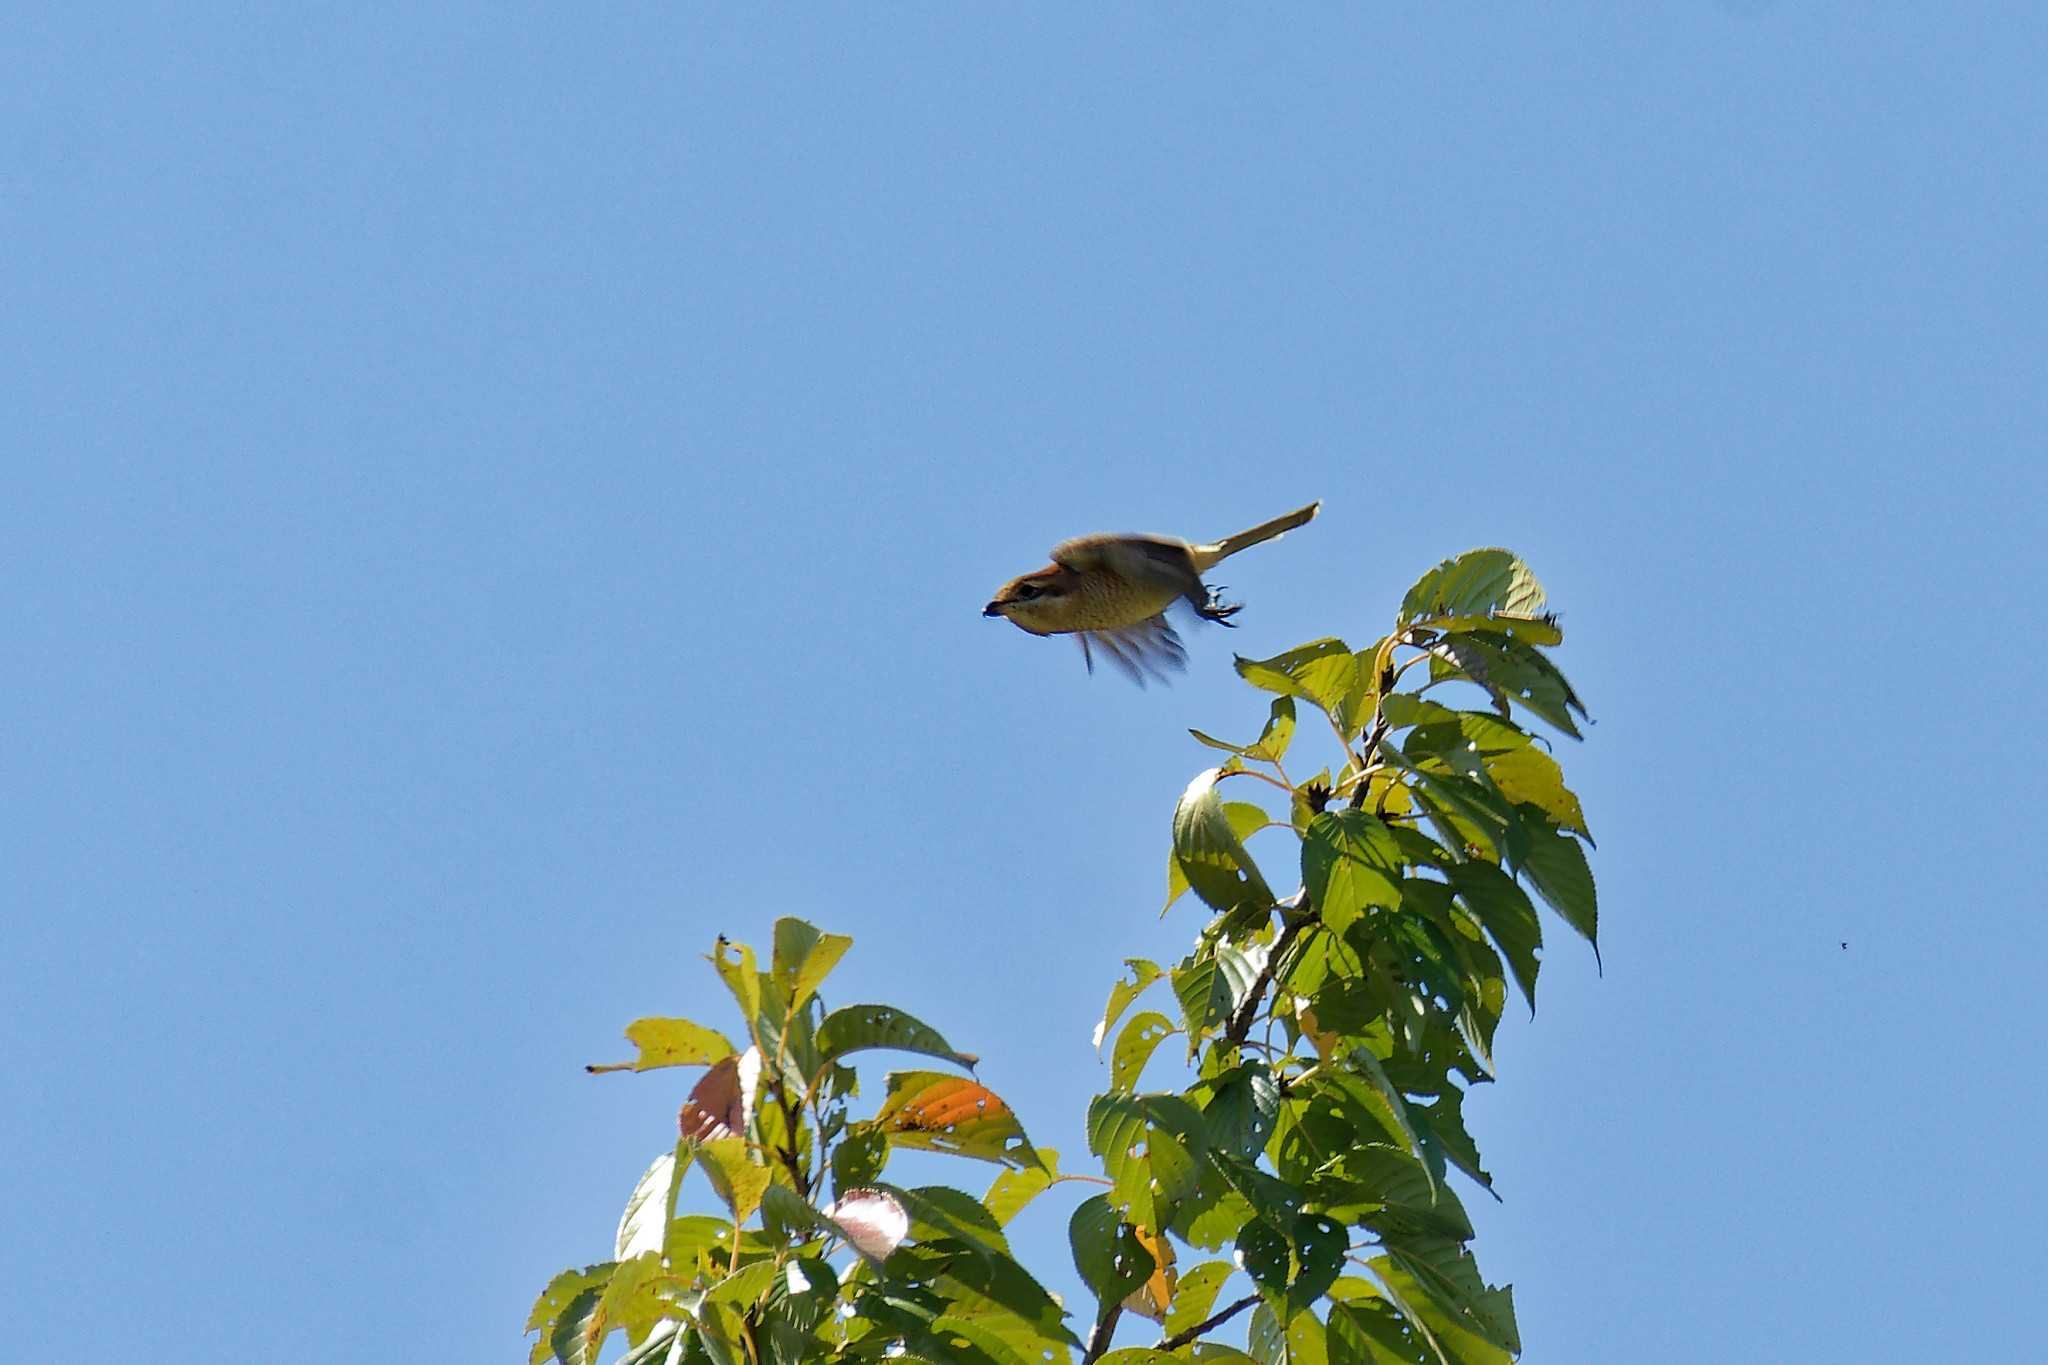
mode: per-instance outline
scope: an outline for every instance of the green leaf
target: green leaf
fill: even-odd
[[[1201,1104],[1206,1144],[1253,1158],[1264,1148],[1273,1128],[1282,1101],[1279,1088],[1268,1065],[1262,1061],[1244,1061],[1230,1067],[1187,1093]]]
[[[1500,713],[1507,715],[1511,704],[1520,707],[1567,734],[1581,737],[1571,713],[1586,716],[1586,709],[1557,667],[1536,648],[1513,639],[1470,633],[1446,635],[1429,646],[1432,680],[1463,676],[1491,694]]]
[[[1539,893],[1567,924],[1594,946],[1597,962],[1597,900],[1594,880],[1582,844],[1570,835],[1559,833],[1535,833],[1519,853],[1517,871],[1526,874]]]
[[[1126,959],[1125,964],[1131,971],[1133,980],[1127,981],[1119,980],[1112,988],[1103,1018],[1095,1030],[1093,1045],[1100,1049],[1108,1031],[1134,999],[1165,973],[1156,963],[1141,959]],[[1177,876],[1177,864],[1174,870]]]
[[[1257,945],[1241,950],[1227,942],[1218,941],[1208,953],[1193,955],[1170,972],[1171,985],[1181,1006],[1192,1058],[1202,1038],[1225,1026],[1255,984],[1266,959],[1266,949]]]
[[[972,1365],[985,1361],[992,1365],[1030,1365],[1030,1358],[1020,1353],[1014,1345],[984,1323],[955,1315],[947,1314],[934,1319],[929,1329],[929,1342],[937,1358]]]
[[[1120,1034],[1111,1056],[1111,1087],[1115,1090],[1127,1092],[1134,1090],[1140,1075],[1158,1045],[1175,1031],[1171,1022],[1166,1016],[1154,1011],[1146,1011],[1133,1017]]]
[[[911,1052],[942,1058],[971,1069],[980,1061],[976,1055],[955,1051],[938,1032],[905,1012],[886,1005],[849,1005],[831,1012],[817,1029],[816,1040],[822,1064],[828,1064],[848,1054],[863,1050],[882,1049]]]
[[[982,1201],[1000,1225],[1005,1226],[1028,1204],[1051,1185],[1057,1174],[1057,1150],[1049,1148],[1037,1149],[1042,1162],[1040,1166],[1005,1170],[996,1177]]]
[[[692,1144],[687,1140],[680,1140],[673,1151],[658,1155],[636,1186],[625,1207],[615,1237],[615,1255],[619,1261],[625,1261],[646,1251],[660,1251],[669,1221],[673,1219],[678,1187],[693,1158]]]
[[[1373,690],[1374,679],[1362,677],[1358,658],[1342,640],[1326,638],[1286,651],[1267,660],[1234,659],[1237,672],[1255,687],[1307,700],[1323,709],[1349,736],[1355,735],[1362,708],[1358,700]]]
[[[928,1150],[1025,1167],[1041,1164],[1009,1106],[992,1091],[967,1078],[936,1072],[908,1072],[889,1075],[887,1096],[873,1123],[892,1147]]]
[[[751,1161],[744,1138],[735,1136],[696,1142],[696,1156],[717,1193],[740,1223],[746,1221],[758,1207],[771,1178],[768,1168]]]
[[[1133,1227],[1124,1221],[1107,1196],[1097,1195],[1079,1204],[1070,1220],[1069,1236],[1075,1266],[1085,1284],[1102,1304],[1117,1304],[1150,1278],[1157,1267],[1153,1257],[1140,1242]]]
[[[1442,1345],[1448,1338],[1469,1337],[1500,1350],[1519,1353],[1521,1347],[1510,1290],[1488,1287],[1478,1273],[1475,1261],[1461,1242],[1449,1239],[1407,1239],[1387,1243],[1386,1254],[1370,1264],[1402,1306],[1416,1312]]]
[[[1225,1261],[1209,1261],[1196,1266],[1180,1275],[1169,1313],[1163,1325],[1164,1334],[1169,1337],[1177,1335],[1203,1321],[1209,1316],[1222,1285],[1237,1269],[1232,1263]]]
[[[1222,809],[1232,831],[1242,843],[1273,820],[1261,806],[1247,802],[1223,802]],[[1168,898],[1161,912],[1162,916],[1188,888],[1189,884],[1176,855],[1170,851],[1168,873]]]
[[[1487,757],[1485,763],[1486,771],[1497,789],[1512,803],[1534,805],[1557,826],[1584,835],[1589,835],[1581,805],[1576,795],[1564,785],[1561,769],[1554,759],[1539,749],[1532,746]]]
[[[1283,758],[1289,748],[1296,729],[1296,713],[1293,698],[1282,694],[1271,703],[1268,720],[1258,741],[1246,756],[1260,760],[1277,761]]]
[[[1345,1276],[1333,1286],[1327,1326],[1331,1362],[1335,1365],[1444,1365],[1428,1339],[1373,1285],[1361,1278]]]
[[[1190,729],[1191,736],[1208,747],[1257,761],[1277,761],[1284,756],[1291,743],[1296,727],[1296,715],[1293,696],[1285,695],[1275,698],[1270,708],[1268,720],[1258,741],[1250,745],[1238,745],[1217,738],[1197,729]]]
[[[1184,878],[1200,897],[1216,910],[1230,910],[1245,906],[1271,905],[1275,899],[1232,825],[1215,788],[1221,770],[1212,768],[1197,776],[1185,790],[1176,809],[1172,822],[1174,860]]]
[[[1343,809],[1314,815],[1302,844],[1302,878],[1312,906],[1332,931],[1342,932],[1371,908],[1393,908],[1399,904],[1398,882],[1402,861],[1399,847],[1386,824],[1363,810]]]
[[[553,1277],[536,1301],[527,1319],[524,1331],[545,1330],[565,1312],[570,1304],[589,1291],[601,1292],[617,1268],[617,1261],[608,1261],[576,1269],[565,1269]]]
[[[885,1132],[872,1124],[864,1122],[851,1125],[842,1139],[832,1150],[831,1163],[835,1196],[844,1197],[848,1191],[873,1184],[886,1164],[889,1146]]]
[[[733,944],[721,936],[716,943],[712,960],[717,971],[740,1007],[742,1015],[751,1028],[761,1013],[762,1000],[761,983],[752,948],[743,944]],[[728,961],[727,950],[733,951],[734,957]]]
[[[547,1333],[547,1345],[554,1358],[563,1365],[596,1365],[607,1331],[601,1311],[603,1292],[595,1288],[582,1291],[565,1306]]]
[[[1180,1204],[1195,1193],[1198,1180],[1197,1155],[1205,1144],[1200,1112],[1182,1097],[1167,1094],[1129,1095],[1110,1093],[1097,1096],[1087,1110],[1089,1149],[1100,1157],[1115,1186],[1110,1197],[1130,1221],[1152,1230],[1172,1227]]]
[[[1493,613],[1501,610],[1514,615],[1533,616],[1545,608],[1544,592],[1526,564],[1509,550],[1483,547],[1449,559],[1423,575],[1404,597],[1399,617],[1403,625],[1419,618]]]
[[[1480,859],[1452,864],[1444,870],[1461,901],[1481,923],[1503,954],[1533,1014],[1542,937],[1539,918],[1525,891],[1495,865]]]
[[[793,917],[777,919],[774,930],[773,973],[790,1009],[801,1009],[815,993],[818,987],[852,944],[850,937],[822,932],[803,920]]]
[[[738,1051],[720,1032],[681,1018],[646,1017],[634,1021],[625,1031],[625,1037],[639,1048],[639,1056],[631,1063],[589,1065],[585,1069],[593,1074],[627,1070],[642,1072],[670,1066],[712,1064]]]

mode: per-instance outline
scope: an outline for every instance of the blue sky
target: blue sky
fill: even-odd
[[[1487,1275],[1515,1284],[1529,1362],[2011,1359],[2038,1335],[2041,889],[2040,552],[2048,355],[2047,17],[2035,6],[1728,4],[1527,7],[935,6],[45,7],[0,35],[0,407],[4,421],[0,999],[11,1060],[0,1072],[0,1284],[41,1340],[117,1342],[150,1359],[511,1359],[530,1299],[556,1268],[603,1257],[623,1197],[667,1140],[686,1077],[584,1077],[637,1014],[726,1015],[701,952],[794,912],[858,940],[829,994],[902,1003],[975,1052],[1040,1143],[1079,1152],[1081,1106],[1104,1082],[1087,1039],[1120,958],[1177,954],[1195,914],[1158,919],[1171,802],[1206,759],[1184,728],[1248,734],[1264,711],[1228,663],[1332,632],[1369,642],[1423,568],[1480,543],[1524,553],[1565,615],[1564,663],[1599,723],[1563,757],[1599,838],[1605,978],[1554,922],[1538,1018],[1503,1031],[1500,1080],[1468,1108],[1505,1203],[1473,1206]],[[1190,630],[1186,679],[1145,692],[977,613],[989,590],[1068,534],[1113,528],[1214,537],[1319,496],[1321,520],[1228,566],[1241,630]],[[1026,1257],[1065,1289],[1064,1205],[1021,1223]]]

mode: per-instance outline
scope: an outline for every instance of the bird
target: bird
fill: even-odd
[[[1096,534],[1066,540],[1050,550],[1051,565],[1006,582],[983,609],[983,616],[1004,618],[1033,635],[1073,634],[1092,674],[1096,647],[1142,687],[1148,675],[1166,681],[1168,668],[1185,668],[1186,651],[1164,613],[1179,600],[1189,604],[1198,618],[1229,626],[1242,604],[1222,601],[1219,590],[1204,584],[1202,575],[1229,556],[1308,523],[1320,510],[1319,501],[1212,543],[1198,544],[1167,536],[1140,534]]]

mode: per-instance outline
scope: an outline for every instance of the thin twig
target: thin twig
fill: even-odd
[[[1208,1331],[1220,1325],[1259,1301],[1259,1295],[1254,1293],[1244,1297],[1195,1326],[1160,1341],[1153,1349],[1160,1351],[1172,1351],[1195,1340]]]

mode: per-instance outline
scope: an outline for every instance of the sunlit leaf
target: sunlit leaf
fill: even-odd
[[[1122,1303],[1126,1309],[1155,1322],[1163,1322],[1173,1297],[1177,1280],[1176,1262],[1177,1258],[1169,1239],[1163,1236],[1155,1236],[1144,1227],[1139,1226],[1132,1228],[1136,1240],[1155,1261],[1155,1270],[1145,1283],[1128,1295]]]
[[[1182,875],[1199,896],[1217,910],[1230,910],[1246,905],[1271,905],[1274,898],[1223,808],[1215,786],[1221,770],[1211,768],[1194,778],[1183,794],[1173,816],[1173,855]]]
[[[1266,948],[1252,944],[1243,949],[1219,940],[1210,952],[1192,956],[1170,972],[1172,988],[1181,1006],[1191,1057],[1202,1039],[1226,1024],[1255,984],[1266,959]]]
[[[1002,1171],[995,1179],[981,1201],[1000,1224],[1006,1226],[1022,1209],[1052,1184],[1057,1172],[1057,1151],[1050,1148],[1037,1148],[1042,1165]]]
[[[1122,1091],[1133,1090],[1146,1064],[1159,1044],[1174,1032],[1173,1023],[1164,1015],[1151,1010],[1134,1016],[1120,1033],[1111,1057],[1111,1088]]]
[[[715,968],[741,1009],[742,1017],[752,1024],[761,1013],[762,998],[761,983],[752,948],[743,944],[733,944],[721,936],[716,942],[712,960]]]
[[[1236,672],[1255,687],[1307,700],[1321,708],[1351,736],[1356,734],[1361,711],[1360,698],[1370,693],[1376,680],[1362,677],[1358,658],[1342,640],[1327,638],[1294,648],[1266,660],[1235,659]]]
[[[1242,845],[1252,835],[1271,822],[1272,818],[1264,808],[1249,802],[1222,802],[1222,811],[1232,831]],[[1188,889],[1189,883],[1182,869],[1177,855],[1170,851],[1168,871],[1168,897],[1161,915]]]
[[[723,1137],[699,1141],[696,1146],[697,1160],[718,1194],[740,1223],[750,1218],[759,1205],[771,1178],[768,1168],[753,1161],[748,1152],[745,1139],[737,1137]]]
[[[669,1221],[673,1216],[678,1186],[693,1157],[692,1144],[686,1139],[678,1142],[675,1150],[658,1155],[637,1184],[625,1207],[615,1237],[615,1255],[620,1262],[648,1251],[660,1251]]]
[[[625,1070],[646,1071],[671,1066],[715,1063],[736,1053],[734,1045],[717,1031],[682,1018],[649,1017],[636,1020],[626,1028],[625,1037],[639,1048],[639,1055],[633,1062],[589,1065],[584,1069],[594,1074]]]
[[[1449,559],[1423,575],[1404,596],[1400,614],[1403,624],[1421,618],[1504,612],[1520,616],[1535,616],[1546,605],[1543,590],[1524,562],[1507,549],[1480,548]]]
[[[1021,1126],[1005,1102],[992,1091],[967,1078],[937,1072],[908,1072],[889,1075],[887,1099],[872,1123],[892,1146],[936,1151],[1024,1167],[1039,1163]]]
[[[1201,1322],[1209,1316],[1222,1285],[1237,1269],[1232,1263],[1225,1261],[1207,1261],[1180,1275],[1163,1329],[1168,1336],[1176,1335]]]
[[[1134,999],[1165,973],[1157,964],[1143,959],[1126,959],[1125,964],[1131,973],[1131,980],[1119,980],[1112,988],[1104,1014],[1093,1035],[1092,1044],[1099,1050],[1107,1033]]]
[[[1344,809],[1324,812],[1311,818],[1301,851],[1303,885],[1316,912],[1332,930],[1341,932],[1371,908],[1395,908],[1399,902],[1398,880],[1402,861],[1399,848],[1386,824],[1364,810]]]
[[[822,932],[800,918],[786,917],[777,920],[774,933],[773,973],[790,1009],[801,1009],[853,942],[850,937]]]

